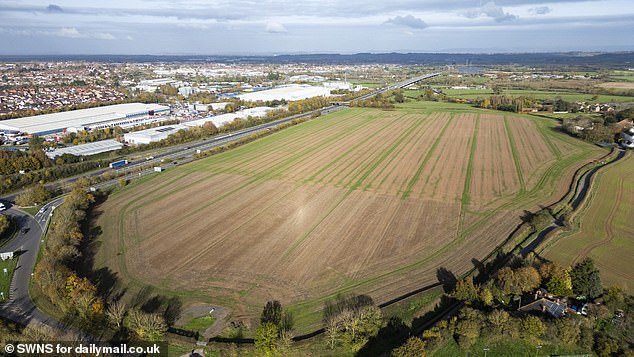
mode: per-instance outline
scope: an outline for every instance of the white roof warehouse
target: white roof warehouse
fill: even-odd
[[[45,153],[49,158],[54,159],[58,156],[65,154],[71,154],[77,156],[85,156],[92,155],[105,152],[117,150],[122,148],[123,144],[115,140],[105,140],[96,142],[73,146],[63,148],[59,148]]]
[[[22,118],[0,121],[0,130],[15,130],[31,134],[44,135],[63,132],[67,129],[72,128],[76,130],[86,130],[99,129],[117,126],[132,126],[139,124],[156,114],[167,114],[171,109],[167,106],[157,104],[127,103],[100,107],[26,117]]]

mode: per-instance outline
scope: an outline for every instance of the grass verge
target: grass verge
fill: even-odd
[[[9,296],[11,282],[18,258],[14,257],[13,259],[9,259],[2,261],[0,259],[0,292],[3,294],[0,297],[0,303],[4,301],[8,300]],[[6,273],[4,272],[6,268]]]

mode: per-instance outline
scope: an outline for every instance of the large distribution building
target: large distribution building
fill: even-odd
[[[123,148],[123,144],[115,140],[110,139],[96,142],[72,146],[62,148],[58,148],[53,150],[47,151],[46,154],[49,158],[54,159],[65,154],[69,154],[77,156],[87,156],[110,151],[118,150]]]
[[[124,139],[127,143],[137,145],[143,144],[147,144],[165,139],[170,135],[174,134],[180,130],[188,130],[190,127],[180,124],[174,125],[164,126],[138,131],[132,132],[124,134]]]
[[[276,110],[286,110],[283,108],[261,107],[255,107],[241,110],[233,113],[228,113],[199,119],[186,122],[176,125],[168,125],[124,134],[124,141],[130,144],[138,145],[141,144],[147,144],[165,139],[169,136],[181,130],[188,130],[193,127],[200,127],[209,122],[213,123],[216,127],[220,127],[238,118],[259,117],[266,116],[269,111]]]
[[[123,127],[128,127],[156,121],[155,116],[170,113],[170,107],[165,105],[136,103],[127,103],[100,107],[26,117],[22,118],[0,121],[0,131],[4,130],[25,132],[31,134],[44,135],[64,132],[69,130],[73,131],[99,129],[118,126]]]

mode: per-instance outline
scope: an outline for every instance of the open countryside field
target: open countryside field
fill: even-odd
[[[602,94],[597,95],[586,93],[577,93],[566,91],[552,91],[530,90],[502,90],[501,95],[507,95],[517,97],[521,96],[530,97],[537,99],[551,99],[560,98],[569,102],[575,102],[579,101],[595,103],[604,103],[608,102],[613,103],[630,103],[634,102],[634,97],[630,96],[625,96]],[[449,96],[470,99],[484,98],[494,95],[493,91],[489,89],[457,89],[443,88],[442,92]],[[599,86],[609,88],[618,88],[631,89],[627,83],[616,84],[614,83],[606,83]]]
[[[571,265],[580,261],[586,257],[592,257],[600,270],[604,286],[619,286],[629,293],[634,293],[634,262],[632,258],[634,254],[634,183],[631,178],[634,171],[634,155],[630,153],[622,161],[615,164],[599,174],[594,184],[594,191],[591,197],[575,220],[580,223],[579,229],[562,237],[546,250],[545,256],[564,265]]]
[[[369,109],[349,109],[315,119],[224,153],[195,162],[131,185],[113,195],[97,209],[102,212],[96,223],[102,228],[102,245],[96,256],[96,268],[109,267],[132,292],[148,284],[163,292],[180,294],[186,300],[211,302],[232,308],[235,318],[257,316],[266,300],[277,299],[294,311],[300,333],[319,326],[323,302],[341,292],[368,293],[379,303],[437,281],[437,270],[441,267],[459,275],[474,267],[472,260],[485,258],[519,224],[522,211],[555,201],[567,188],[574,169],[589,160],[605,154],[603,150],[556,132],[553,121],[486,111],[439,111],[414,104],[392,111]]]

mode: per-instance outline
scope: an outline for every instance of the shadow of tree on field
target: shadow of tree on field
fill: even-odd
[[[136,292],[132,298],[131,297],[130,303],[132,306],[137,308],[142,309],[143,305],[150,300],[152,295],[153,289],[151,286],[144,286]]]
[[[179,297],[173,297],[167,300],[167,305],[163,314],[163,316],[168,326],[173,326],[174,324],[181,316],[183,303]]]
[[[437,278],[442,285],[443,289],[445,293],[449,293],[454,290],[457,282],[457,279],[454,273],[444,267],[437,268]]]
[[[357,352],[356,356],[367,356],[388,355],[391,350],[403,344],[411,334],[410,327],[399,317],[391,317],[388,321],[386,325],[379,330],[376,336],[374,336]]]

